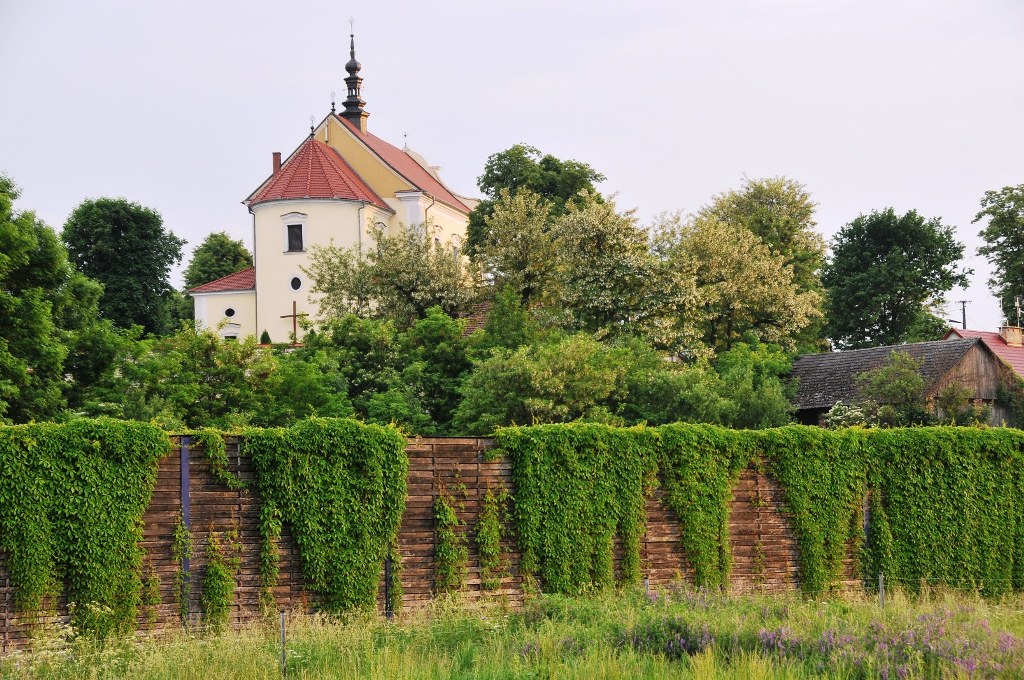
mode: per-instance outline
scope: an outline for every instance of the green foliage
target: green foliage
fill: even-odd
[[[303,572],[313,590],[323,595],[323,607],[330,614],[374,605],[384,558],[395,539],[406,502],[408,460],[405,452],[406,440],[397,430],[340,419],[311,418],[287,429],[249,430],[244,442],[256,471],[256,488],[265,502],[273,503],[283,521],[288,524],[299,548]]]
[[[274,614],[276,607],[276,601],[273,592],[278,583],[280,558],[278,544],[281,536],[282,522],[281,514],[273,502],[264,500],[260,508],[259,521],[259,530],[261,538],[261,545],[259,566],[260,586],[260,605],[263,615]]]
[[[465,525],[457,514],[464,509],[464,503],[460,497],[465,495],[465,486],[460,483],[451,486],[441,483],[434,505],[435,533],[435,585],[437,593],[452,593],[460,590],[464,587],[467,571],[468,549],[463,532],[458,529]]]
[[[868,460],[862,447],[862,440],[858,430],[834,431],[811,427],[790,427],[751,433],[752,444],[762,457],[766,467],[780,482],[788,508],[791,512],[800,555],[801,588],[810,595],[826,592],[840,579],[848,542],[859,537],[852,532],[854,518],[864,498]]]
[[[190,289],[243,270],[252,266],[252,255],[240,240],[232,240],[224,231],[209,234],[193,252],[192,257],[184,271],[183,276],[185,289]]]
[[[271,339],[269,334],[267,330],[263,330],[260,335],[259,342],[262,345],[267,345],[271,344]]]
[[[925,384],[921,371],[922,360],[915,359],[905,352],[893,351],[883,366],[863,372],[854,377],[858,395],[858,403],[864,408],[868,423],[883,426],[910,426],[930,423],[931,417],[926,405]]]
[[[538,149],[524,144],[516,144],[506,150],[491,155],[486,161],[483,174],[477,179],[478,187],[487,197],[471,212],[467,232],[467,252],[473,254],[490,237],[488,218],[495,210],[495,202],[504,191],[514,196],[522,190],[540,196],[553,218],[560,216],[582,192],[597,194],[594,184],[604,180],[604,176],[585,163],[573,160],[561,160],[549,154],[542,155]]]
[[[493,590],[498,588],[507,572],[502,556],[503,552],[502,543],[506,531],[501,518],[507,512],[508,494],[504,491],[496,493],[488,487],[483,497],[476,527],[476,542],[480,563],[481,586],[485,590]]]
[[[67,251],[54,231],[36,218],[32,212],[14,212],[13,204],[19,193],[13,182],[0,174],[0,318],[3,322],[0,326],[0,423],[61,418],[67,401],[77,407],[81,389],[93,383],[108,370],[113,357],[112,347],[116,337],[109,323],[98,320],[98,302],[102,287],[75,270],[69,261]]]
[[[868,557],[876,572],[883,568],[887,579],[914,589],[922,582],[973,588],[994,595],[1024,588],[1024,432],[1006,428],[986,429],[943,427],[875,430],[866,438],[873,458],[868,469],[869,484],[883,511],[871,515],[872,536],[876,531],[887,540],[870,543]]]
[[[74,626],[100,637],[134,631],[142,583],[141,518],[150,500],[156,479],[158,459],[170,450],[166,435],[151,425],[103,420],[73,420],[66,424],[40,424],[0,427],[0,525],[0,546],[7,554],[6,566],[15,590],[15,604],[20,611],[38,612],[48,597],[59,593],[61,583],[67,596]]]
[[[460,397],[459,388],[471,366],[468,354],[468,342],[463,333],[464,323],[451,318],[438,307],[432,307],[423,318],[406,331],[400,339],[402,360],[405,364],[402,373],[402,382],[412,390],[417,400],[432,422],[430,427],[417,430],[421,434],[445,433],[450,431],[451,420]]]
[[[179,618],[183,626],[188,626],[190,618],[191,582],[189,573],[185,571],[185,562],[193,558],[192,535],[184,520],[183,516],[179,515],[173,538],[171,552],[173,560],[178,564],[174,581],[175,591],[178,595],[178,606]]]
[[[181,248],[186,242],[164,228],[160,214],[154,210],[123,199],[100,198],[84,201],[72,211],[61,233],[72,261],[83,274],[104,284],[99,304],[103,316],[122,329],[139,324],[149,333],[160,334],[172,331],[169,275],[171,266],[181,260]]]
[[[957,263],[963,258],[964,246],[955,239],[953,228],[942,224],[938,218],[927,219],[912,210],[901,217],[891,208],[858,217],[841,229],[832,242],[832,255],[822,279],[827,289],[828,336],[841,348],[848,349],[890,345],[937,338],[945,324],[932,311],[942,304],[946,293],[956,286],[966,287],[971,269],[961,269]]]
[[[223,434],[218,430],[211,428],[201,428],[191,433],[192,442],[202,450],[210,465],[211,472],[215,480],[232,490],[239,490],[245,488],[245,482],[229,470],[230,462],[227,455],[227,449]]]
[[[304,269],[313,281],[311,292],[320,294],[320,314],[325,319],[337,318],[351,313],[389,320],[404,329],[426,316],[427,310],[437,305],[453,317],[465,310],[475,297],[474,278],[464,258],[457,256],[450,243],[441,243],[439,228],[429,222],[425,224],[405,226],[396,234],[390,234],[377,225],[369,227],[369,237],[374,246],[364,252],[358,247],[312,246],[309,269]]]
[[[644,531],[646,494],[653,482],[657,465],[653,432],[642,428],[618,429],[596,424],[569,424],[503,429],[495,434],[501,451],[511,459],[516,491],[515,515],[524,574],[538,576],[545,592],[576,593],[612,585],[615,580],[613,565],[613,542],[618,536],[623,552],[620,581],[630,585],[640,582],[640,541]]]
[[[234,576],[239,570],[241,545],[238,541],[238,533],[236,528],[224,533],[223,543],[220,536],[211,529],[207,537],[207,542],[204,552],[207,562],[200,593],[200,604],[204,622],[208,629],[216,633],[221,632],[229,621],[236,585]]]
[[[987,191],[981,202],[981,209],[974,219],[974,223],[987,219],[987,224],[978,235],[986,242],[978,250],[979,254],[984,255],[992,265],[992,275],[987,282],[998,297],[1004,317],[1011,324],[1020,324],[1015,304],[1016,296],[1024,296],[1024,184],[1015,186],[1007,186],[998,191]]]
[[[977,405],[973,403],[973,392],[968,387],[953,383],[941,389],[935,396],[933,406],[937,422],[952,425],[968,425],[988,423],[991,416],[991,407],[987,405]]]
[[[668,425],[658,428],[660,478],[664,486],[666,503],[680,518],[682,543],[697,586],[720,588],[727,585],[731,562],[728,534],[729,507],[732,499],[732,488],[742,470],[753,462],[748,437],[733,430],[694,425]]]

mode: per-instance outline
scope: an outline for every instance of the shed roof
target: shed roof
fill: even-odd
[[[978,338],[933,341],[801,356],[794,361],[791,377],[798,380],[797,394],[793,404],[799,409],[830,408],[839,401],[849,403],[855,400],[857,396],[855,377],[859,373],[881,367],[893,352],[903,352],[922,362],[921,371],[927,389],[956,365],[973,346],[979,342]]]
[[[954,338],[978,338],[998,357],[1015,371],[1018,376],[1024,377],[1024,347],[1016,347],[1008,345],[1000,333],[996,332],[951,328],[943,338],[947,340]]]

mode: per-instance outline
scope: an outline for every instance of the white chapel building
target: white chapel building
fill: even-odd
[[[309,293],[311,283],[302,268],[308,266],[311,246],[373,247],[368,227],[374,224],[394,234],[402,226],[431,222],[436,237],[458,249],[465,237],[468,215],[478,201],[453,193],[439,177],[438,169],[408,148],[399,149],[369,132],[361,91],[361,79],[352,36],[346,81],[347,95],[340,114],[332,102],[331,111],[283,163],[279,152],[273,154],[273,173],[243,201],[253,216],[254,267],[191,289],[197,322],[208,328],[217,328],[222,337],[238,339],[267,332],[272,342],[300,341],[302,332],[296,321],[300,316],[317,317],[317,296]]]

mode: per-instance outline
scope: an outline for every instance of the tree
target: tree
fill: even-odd
[[[55,232],[29,212],[14,212],[13,204],[20,192],[10,179],[0,175],[0,320],[0,421],[22,422],[57,418],[64,412],[69,395],[75,406],[80,388],[98,380],[110,367],[116,337],[109,325],[99,322],[97,303],[102,287],[71,267],[66,250]]]
[[[240,240],[232,240],[224,231],[209,234],[199,246],[195,249],[183,276],[185,289],[187,290],[243,270],[252,266],[253,259],[251,254]]]
[[[103,293],[99,301],[101,314],[119,328],[141,325],[148,333],[162,334],[172,330],[172,304],[169,280],[170,267],[181,260],[181,248],[186,242],[164,229],[161,216],[154,210],[123,199],[101,198],[82,202],[70,215],[64,227],[62,235],[70,256],[79,271],[103,284]]]
[[[855,378],[859,406],[863,408],[868,423],[891,427],[928,424],[932,418],[926,406],[925,382],[921,372],[922,360],[915,359],[905,352],[893,351],[882,366],[857,374]]]
[[[820,273],[824,265],[825,247],[824,238],[815,230],[814,211],[816,205],[803,185],[786,177],[777,177],[755,180],[745,179],[740,190],[732,190],[715,196],[710,204],[700,210],[700,216],[713,218],[726,223],[745,227],[759,237],[771,250],[773,254],[782,256],[784,264],[792,266],[794,282],[802,293],[811,290],[822,292]]]
[[[700,210],[700,216],[747,228],[761,239],[775,256],[780,256],[784,264],[792,267],[794,283],[800,293],[813,291],[823,297],[825,291],[820,278],[825,262],[825,241],[815,229],[814,211],[816,206],[803,184],[785,177],[762,179],[744,179],[742,187],[715,196],[711,203]],[[797,348],[809,351],[819,351],[823,349],[824,316],[819,316],[794,336]]]
[[[319,311],[323,318],[338,318],[347,314],[369,315],[391,320],[400,328],[405,328],[425,317],[428,309],[437,306],[450,316],[457,316],[468,307],[475,294],[475,277],[462,258],[458,257],[449,245],[439,243],[435,238],[436,229],[429,221],[426,225],[403,226],[396,235],[388,235],[380,226],[372,226],[369,233],[376,245],[365,254],[354,248],[313,246],[309,268],[303,268],[313,282],[311,292],[322,294]]]
[[[479,246],[488,240],[488,227],[485,219],[492,214],[495,203],[504,189],[512,196],[524,189],[539,195],[549,207],[552,218],[561,215],[580,193],[597,194],[594,183],[602,181],[606,178],[586,163],[573,160],[562,160],[548,154],[543,154],[534,147],[522,144],[517,144],[504,151],[493,154],[486,161],[483,174],[477,179],[478,187],[487,197],[471,212],[468,226],[466,247],[469,254],[475,254]]]
[[[552,293],[557,266],[556,254],[550,222],[551,208],[539,195],[527,189],[522,189],[514,194],[503,188],[493,206],[492,213],[485,218],[486,236],[477,246],[477,256],[485,274],[497,289],[505,288],[516,292],[525,306],[537,301],[546,293]]]
[[[792,350],[800,333],[821,315],[819,293],[810,290],[801,292],[794,280],[793,268],[747,228],[700,215],[685,221],[676,213],[661,216],[656,227],[656,249],[680,289],[692,288],[692,299],[676,322],[681,334],[696,332],[699,336],[699,345],[688,337],[683,345],[689,347],[689,354],[722,352],[747,339],[776,344]]]
[[[1002,311],[1009,323],[1020,323],[1015,305],[1015,298],[1020,295],[1024,301],[1024,184],[1014,186],[1008,186],[999,191],[987,191],[981,202],[981,209],[972,222],[976,223],[987,218],[989,222],[979,234],[986,244],[978,248],[978,252],[986,257],[995,269],[988,282],[999,299]]]
[[[841,229],[832,242],[832,255],[822,279],[827,289],[827,330],[834,343],[841,348],[860,348],[934,339],[946,325],[934,312],[944,301],[944,295],[955,286],[967,287],[970,270],[958,266],[965,247],[955,239],[952,227],[943,225],[938,218],[927,219],[912,210],[901,216],[891,208],[858,217]]]
[[[650,248],[648,232],[638,224],[633,213],[617,213],[614,203],[581,196],[554,225],[555,249],[558,266],[558,299],[552,302],[565,312],[569,328],[612,335],[642,333],[647,324],[661,313],[664,307],[658,280],[660,271]]]

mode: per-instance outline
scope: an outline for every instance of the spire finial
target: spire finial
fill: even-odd
[[[309,118],[310,122],[310,137],[313,137],[315,133],[314,132],[314,126],[315,116],[311,114]]]
[[[336,98],[336,92],[333,91],[329,94],[331,94],[331,112],[335,114],[336,108],[335,100]]]
[[[362,132],[366,132],[366,119],[368,115],[364,109],[365,102],[361,97],[361,89],[362,79],[359,75],[362,66],[355,57],[354,34],[354,18],[350,18],[350,59],[345,66],[348,75],[345,79],[347,96],[343,103],[344,109],[340,115],[348,120]]]

